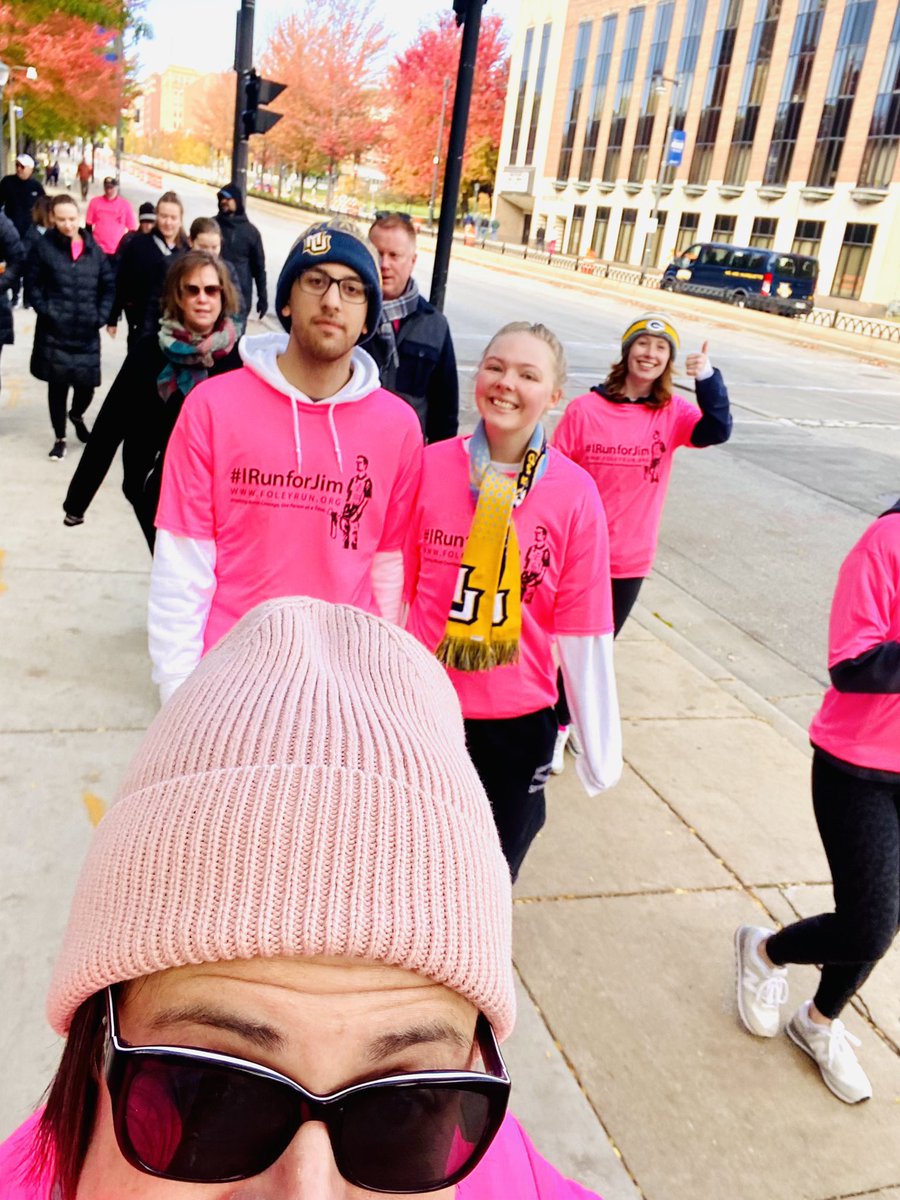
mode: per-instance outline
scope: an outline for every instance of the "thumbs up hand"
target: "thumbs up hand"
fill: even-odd
[[[688,376],[696,378],[706,378],[711,374],[712,370],[708,355],[709,342],[705,340],[700,351],[688,355],[685,362],[685,369]]]

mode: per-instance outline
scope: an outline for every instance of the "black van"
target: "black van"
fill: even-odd
[[[817,258],[797,254],[721,243],[698,243],[689,247],[666,268],[661,283],[662,289],[709,296],[737,305],[759,308],[791,316],[812,310],[819,269]]]

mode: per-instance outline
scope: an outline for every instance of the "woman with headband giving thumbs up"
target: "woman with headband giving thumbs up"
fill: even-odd
[[[705,447],[726,442],[732,427],[728,395],[721,373],[710,364],[707,340],[699,352],[687,355],[684,370],[695,380],[697,405],[672,392],[672,377],[680,340],[670,317],[661,313],[645,313],[632,322],[623,334],[621,359],[613,365],[605,381],[569,403],[552,440],[554,445],[593,476],[600,493],[608,521],[615,634],[619,633],[637,598],[642,583],[652,567],[674,451],[681,446]],[[568,712],[561,704],[554,770],[562,771],[562,756],[568,734]]]

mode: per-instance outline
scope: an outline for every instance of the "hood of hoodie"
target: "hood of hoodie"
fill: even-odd
[[[299,407],[326,412],[339,471],[343,472],[343,458],[334,417],[335,407],[359,401],[381,386],[377,364],[368,353],[358,346],[354,347],[351,358],[352,373],[347,383],[331,397],[315,400],[290,384],[278,367],[277,359],[287,348],[289,337],[288,333],[273,332],[255,336],[244,336],[239,343],[240,356],[245,366],[273,389],[284,396],[290,405],[292,417],[297,470],[302,469],[302,449],[300,436]]]
[[[217,193],[217,202],[219,197],[223,192],[227,192],[236,202],[237,206],[235,213],[219,214],[231,218],[245,216],[245,205],[243,192],[238,184],[233,181],[229,183]]]

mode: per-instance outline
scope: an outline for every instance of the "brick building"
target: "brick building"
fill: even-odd
[[[880,308],[900,299],[900,6],[897,0],[647,0],[523,0],[515,33],[494,204],[502,239],[532,242],[539,233],[561,251],[636,265],[663,266],[691,242],[717,240],[816,254],[820,263],[818,291],[854,306]],[[680,164],[667,164],[683,143]]]
[[[170,66],[161,73],[150,75],[141,85],[141,95],[136,104],[137,118],[134,129],[137,136],[152,137],[159,133],[190,132],[192,126],[191,99],[195,91],[193,85],[204,78],[200,72],[188,67]]]

